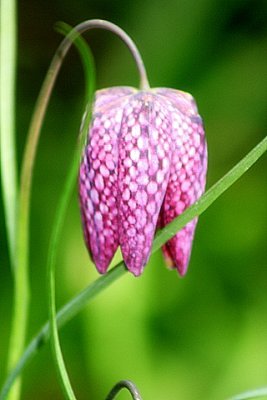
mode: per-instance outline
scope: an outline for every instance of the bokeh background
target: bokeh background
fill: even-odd
[[[138,386],[144,399],[218,400],[247,389],[267,384],[267,165],[265,156],[200,217],[188,273],[183,279],[166,269],[160,251],[152,257],[142,277],[137,279],[129,275],[123,277],[87,306],[85,310],[64,328],[60,334],[65,359],[78,399],[103,399],[114,383],[123,378],[132,379]],[[163,86],[182,89],[194,95],[205,122],[209,151],[208,188],[212,185],[267,134],[267,0],[134,0],[72,0],[20,0],[18,6],[17,147],[20,162],[31,113],[47,67],[61,38],[53,29],[55,22],[61,20],[73,25],[90,18],[102,18],[117,23],[133,37],[143,56],[152,86]],[[28,340],[47,318],[46,271],[46,255],[57,202],[73,151],[83,109],[84,84],[82,67],[74,49],[68,57],[56,86],[41,137],[34,177],[31,226],[31,308]],[[98,276],[90,262],[82,238],[77,197],[75,192],[66,220],[57,265],[57,302],[59,307]],[[86,35],[96,59],[98,88],[120,85],[138,85],[138,76],[130,54],[120,40],[110,33],[97,30]],[[49,345],[45,347],[24,372],[23,399],[62,399]],[[8,261],[2,207],[1,203],[0,334],[0,381],[3,381],[12,306],[12,278]],[[129,399],[129,394],[122,392],[117,399]]]

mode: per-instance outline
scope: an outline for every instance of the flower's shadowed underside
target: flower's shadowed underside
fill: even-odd
[[[160,88],[141,91],[128,87],[116,87],[98,91],[93,109],[92,120],[80,168],[79,183],[80,201],[85,241],[92,258],[99,272],[105,273],[119,245],[126,265],[135,276],[140,275],[148,260],[156,227],[163,227],[170,222],[198,199],[204,191],[207,163],[207,150],[203,126],[194,101],[191,95],[177,90]],[[168,266],[178,269],[180,275],[184,275],[187,269],[197,219],[193,219],[162,248]]]

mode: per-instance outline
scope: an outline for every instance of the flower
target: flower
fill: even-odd
[[[85,241],[90,254],[100,273],[105,273],[119,245],[126,267],[136,276],[141,274],[149,258],[154,234],[157,227],[163,227],[170,222],[198,199],[204,191],[207,163],[207,150],[202,121],[192,96],[184,92],[172,89],[160,88],[139,91],[130,87],[115,87],[97,91],[88,138],[80,166],[79,181],[80,204]],[[169,267],[176,268],[181,275],[186,274],[197,219],[196,217],[163,246],[163,253]]]

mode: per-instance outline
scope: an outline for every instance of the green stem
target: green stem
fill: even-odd
[[[32,172],[34,164],[38,140],[45,112],[55,79],[54,65],[52,65],[53,68],[49,70],[38,98],[29,130],[28,139],[23,159],[20,186],[18,208],[18,222],[17,245],[17,265],[15,277],[14,300],[14,309],[13,313],[9,349],[8,368],[12,369],[19,359],[22,353],[24,346],[27,327],[29,299],[30,293],[28,271],[29,267],[28,263],[29,243],[29,213],[32,178]],[[14,388],[9,399],[14,400],[18,399],[20,395],[20,386],[19,382]]]
[[[192,206],[163,229],[161,231],[154,240],[152,254],[160,247],[171,237],[186,224],[195,217],[199,215],[203,212],[221,195],[247,171],[267,150],[267,137],[266,137],[254,148],[235,166],[222,178],[216,183]],[[57,323],[59,329],[63,326],[83,309],[91,299],[101,292],[126,272],[122,262],[105,275],[99,278],[71,300],[57,313]],[[14,381],[28,363],[45,343],[51,338],[48,322],[42,328],[34,339],[30,342],[23,355],[10,375],[8,376],[0,394],[0,400],[5,399]]]
[[[19,359],[22,353],[24,346],[27,327],[29,299],[30,298],[29,277],[29,223],[32,176],[36,153],[41,130],[45,114],[55,81],[57,77],[60,67],[69,47],[71,46],[71,41],[65,39],[61,42],[65,44],[65,53],[62,52],[62,48],[60,45],[52,61],[39,94],[31,122],[23,159],[19,193],[18,212],[17,247],[16,251],[17,257],[17,265],[15,277],[14,302],[14,309],[13,313],[9,348],[8,369],[12,369]],[[17,400],[20,395],[20,386],[19,382],[11,393],[10,400]]]
[[[65,398],[72,400],[77,400],[72,389],[66,368],[64,362],[59,340],[56,315],[55,285],[55,263],[60,234],[63,226],[65,215],[72,191],[77,174],[77,169],[79,157],[79,152],[76,152],[72,166],[64,189],[63,190],[63,196],[56,214],[56,219],[54,223],[50,244],[47,268],[47,274],[49,306],[49,320],[51,328],[51,342],[57,369],[61,385]]]
[[[67,181],[60,200],[58,209],[53,227],[50,244],[47,267],[48,274],[47,279],[48,284],[49,310],[49,320],[51,328],[51,342],[56,366],[62,389],[66,399],[71,400],[76,400],[70,381],[61,349],[57,327],[56,315],[55,284],[55,263],[57,250],[67,208],[71,194],[78,168],[78,163],[80,156],[81,150],[78,146],[67,180]],[[143,63],[135,46],[129,37],[119,28],[109,22],[97,20],[91,20],[77,26],[75,30],[81,31],[94,28],[101,28],[108,29],[116,33],[125,41],[136,58],[136,62]],[[81,55],[85,68],[85,74],[87,83],[89,83],[89,73],[93,69],[88,67],[87,56],[85,44],[79,37],[76,43]],[[85,137],[87,133],[90,119],[90,113],[87,109],[87,111],[81,137]],[[69,43],[66,39],[60,46],[60,54],[64,55],[69,47]],[[143,64],[141,64],[141,85],[148,85]],[[88,103],[91,103],[93,91],[89,92],[88,99]],[[70,28],[67,27],[67,34]],[[89,53],[89,60],[91,58]]]
[[[77,37],[74,43],[79,51],[84,68],[86,95],[86,110],[81,129],[80,136],[80,140],[77,146],[67,177],[66,182],[61,195],[53,226],[48,254],[47,271],[47,285],[49,304],[49,321],[51,328],[51,342],[55,363],[63,393],[68,400],[76,400],[65,365],[59,339],[56,316],[55,271],[56,258],[60,237],[69,203],[77,177],[77,172],[82,148],[82,144],[86,136],[88,129],[91,115],[91,111],[89,107],[92,103],[95,85],[95,75],[93,59],[90,50],[83,38]],[[71,31],[71,27],[65,24],[61,23],[57,26],[62,33],[66,35]]]
[[[23,250],[18,258],[18,267],[15,274],[14,299],[14,307],[9,347],[8,360],[8,370],[12,370],[21,356],[24,346],[26,332],[28,312],[29,296],[29,289],[27,267],[26,254]],[[20,391],[21,383],[19,379],[12,389],[9,396],[9,400],[17,400],[20,396]],[[26,232],[25,236],[29,235]],[[22,218],[19,220],[22,221]],[[20,234],[22,233],[20,230]]]
[[[8,371],[12,370],[19,358],[23,347],[23,338],[20,334],[20,329],[24,330],[25,313],[25,309],[24,305],[27,304],[27,283],[17,267],[18,263],[16,259],[16,254],[17,250],[16,245],[17,237],[16,239],[17,191],[16,157],[15,138],[15,93],[16,51],[16,4],[15,0],[1,0],[1,7],[0,36],[1,39],[0,50],[1,67],[0,72],[0,115],[1,149],[1,173],[3,193],[3,199],[5,214],[8,241],[11,264],[14,274],[14,309],[12,333],[9,348],[7,366]],[[9,397],[15,400],[19,397],[20,386],[19,382],[13,387]],[[19,304],[20,295],[26,299],[25,303]]]
[[[77,152],[72,168],[68,177],[66,185],[63,191],[64,195],[59,207],[53,227],[53,228],[48,255],[47,270],[47,282],[49,306],[49,321],[51,328],[51,343],[55,361],[62,389],[67,399],[72,400],[76,399],[70,383],[67,371],[65,366],[60,344],[58,333],[56,314],[55,284],[55,265],[57,249],[58,247],[60,234],[63,226],[65,215],[72,191],[77,175],[77,168],[80,152]]]
[[[65,325],[84,309],[88,302],[94,298],[106,288],[116,281],[120,277],[127,273],[123,263],[122,262],[105,275],[100,277],[63,306],[57,313],[57,328],[60,329]],[[11,373],[7,378],[2,388],[0,395],[0,400],[3,400],[7,398],[8,393],[14,382],[28,363],[38,354],[40,349],[50,340],[51,334],[49,322],[46,322],[35,337],[32,340],[25,350],[22,356]]]
[[[121,380],[112,388],[110,392],[106,398],[106,400],[113,400],[119,392],[123,389],[127,389],[130,393],[133,400],[142,400],[141,396],[137,388],[134,383],[128,380]]]
[[[1,10],[0,15],[0,79],[0,137],[1,159],[1,179],[3,195],[3,200],[7,233],[8,243],[12,270],[14,271],[16,264],[16,259],[15,254],[16,248],[16,213],[17,191],[16,149],[15,142],[15,119],[16,115],[15,111],[16,55],[16,0],[1,0],[0,7]]]
[[[140,75],[141,87],[144,88],[148,87],[148,83],[145,69],[140,55],[133,41],[120,28],[113,24],[102,20],[90,20],[77,25],[71,33],[62,41],[53,58],[39,95],[36,104],[29,130],[28,137],[23,158],[18,209],[17,263],[18,267],[15,279],[14,309],[12,322],[8,363],[10,370],[15,365],[21,355],[24,345],[27,325],[29,297],[30,297],[28,270],[29,236],[29,212],[32,180],[32,176],[36,153],[42,125],[47,107],[55,81],[63,61],[73,41],[79,34],[88,30],[97,28],[109,30],[117,34],[127,45],[131,51],[136,61]],[[12,400],[17,400],[20,394],[19,385],[17,385],[16,392],[12,392]]]

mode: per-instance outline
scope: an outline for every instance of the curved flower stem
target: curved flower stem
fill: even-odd
[[[55,81],[63,61],[74,39],[81,33],[91,29],[99,28],[109,30],[117,34],[127,45],[132,53],[137,64],[140,75],[140,84],[142,89],[149,87],[145,69],[140,55],[134,43],[125,32],[115,25],[109,22],[101,20],[90,20],[77,25],[61,43],[52,61],[37,100],[30,126],[22,164],[18,208],[17,259],[17,269],[15,277],[14,308],[10,340],[9,355],[8,365],[11,370],[18,360],[23,350],[25,339],[28,314],[28,308],[30,293],[28,271],[29,267],[28,263],[29,243],[29,212],[33,169],[41,128],[47,107]],[[19,389],[14,395],[13,400],[19,398]]]
[[[57,327],[56,315],[55,284],[55,269],[57,249],[58,247],[60,235],[63,225],[68,204],[77,172],[80,155],[80,150],[79,146],[75,154],[63,193],[60,200],[58,210],[53,227],[49,249],[47,266],[48,276],[47,274],[49,305],[49,320],[51,328],[51,332],[52,338],[51,342],[57,369],[59,376],[62,389],[66,399],[71,400],[77,400],[71,385],[61,349]],[[111,31],[119,32],[121,37],[128,43],[132,52],[139,57],[138,60],[141,61],[138,51],[133,43],[124,32],[112,24],[102,21],[101,22],[101,26],[102,28],[107,26]],[[83,125],[81,137],[85,137],[87,132],[90,119],[90,112],[87,112]],[[92,26],[94,27],[98,27],[99,21],[88,21],[87,23],[83,23],[75,29],[85,29]],[[63,41],[60,47],[60,51],[62,55],[65,55],[65,49],[69,45],[69,41]],[[78,45],[78,49],[83,46],[83,42],[80,41]],[[92,98],[89,94],[89,103],[91,102]],[[82,59],[84,53],[81,48]],[[87,70],[84,71],[87,75]]]
[[[133,400],[142,400],[141,396],[137,388],[134,383],[128,380],[121,380],[112,388],[110,392],[106,398],[106,400],[113,400],[118,393],[123,389],[128,389],[131,394]]]
[[[135,44],[131,38],[120,28],[116,25],[108,21],[97,19],[93,20],[89,20],[81,23],[74,28],[77,32],[82,33],[88,30],[95,29],[95,28],[100,29],[108,30],[114,33],[121,38],[121,39],[128,47],[132,54],[137,66],[139,72],[140,78],[140,90],[147,90],[150,86],[148,80],[147,75],[142,58]],[[62,50],[64,47],[64,43],[62,43]]]
[[[163,229],[154,240],[152,254],[161,246],[172,236],[191,220],[203,212],[250,168],[267,150],[267,137],[266,137],[256,146],[237,164],[222,178],[209,189],[198,201]],[[65,304],[57,314],[57,323],[59,329],[63,326],[83,309],[91,299],[101,292],[120,277],[126,273],[124,265],[122,262],[105,275],[99,278],[67,303]],[[29,344],[24,353],[6,380],[0,394],[0,400],[5,399],[14,381],[31,359],[37,354],[40,348],[51,338],[48,321]]]

